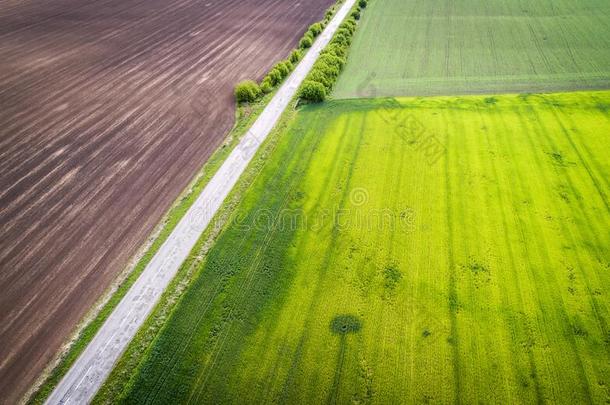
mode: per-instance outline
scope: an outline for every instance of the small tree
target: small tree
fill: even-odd
[[[235,96],[237,101],[241,103],[244,102],[252,102],[256,100],[260,96],[261,92],[260,88],[254,81],[250,80],[246,80],[237,84],[235,88]]]
[[[340,34],[345,36],[350,37],[354,34],[355,30],[355,27],[350,25],[346,25],[342,27],[341,27],[337,30],[336,34]]]
[[[322,27],[320,23],[314,23],[309,27],[308,32],[309,32],[315,37],[319,35],[322,31]]]
[[[346,60],[337,56],[330,54],[326,53],[328,54],[321,55],[319,59],[319,62],[321,62],[325,63],[330,66],[334,66],[338,68],[339,70],[342,69],[346,62]]]
[[[301,59],[302,55],[301,51],[297,49],[296,49],[294,50],[293,50],[289,58],[290,62],[291,62],[294,64],[295,64]]]
[[[275,65],[274,69],[276,69],[281,73],[281,77],[282,79],[286,77],[290,72],[290,68],[283,62],[279,62]]]
[[[367,4],[367,0],[359,0],[358,5],[361,8],[366,8]]]
[[[267,76],[272,85],[274,86],[281,82],[283,78],[281,71],[278,69],[274,67],[268,74]]]
[[[265,77],[265,79],[261,82],[260,87],[261,92],[265,94],[266,94],[270,93],[273,89],[273,85],[269,77]]]
[[[355,31],[357,24],[356,20],[352,17],[350,17],[350,18],[344,21],[339,27],[341,29],[348,29],[351,33],[355,32]]]
[[[334,66],[330,66],[326,64],[324,64],[321,68],[325,75],[330,78],[334,82],[337,78],[338,77],[340,72],[338,67]]]
[[[344,46],[348,46],[350,43],[350,38],[347,36],[342,32],[338,32],[334,38],[333,39],[333,43],[340,44]]]
[[[306,49],[311,47],[313,43],[313,41],[311,37],[309,36],[305,36],[300,40],[299,44],[299,47],[302,49]]]
[[[343,58],[345,58],[346,54],[346,49],[340,45],[336,43],[333,43],[328,46],[321,54],[322,55],[329,54],[337,56]]]
[[[323,84],[326,89],[330,90],[332,86],[332,80],[326,76],[324,72],[319,69],[315,68],[310,72],[310,73],[307,78],[307,80],[309,80]]]
[[[321,102],[325,100],[326,96],[326,90],[323,84],[321,83],[309,80],[306,80],[301,87],[299,95],[304,100],[312,102]]]

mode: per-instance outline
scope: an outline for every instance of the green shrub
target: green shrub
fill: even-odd
[[[351,33],[355,32],[355,31],[357,24],[356,20],[352,17],[350,17],[342,23],[339,27],[339,29],[348,29]]]
[[[300,91],[299,96],[303,99],[310,102],[321,102],[325,100],[326,96],[326,90],[323,84],[310,80],[306,80],[302,85]]]
[[[355,31],[347,27],[342,27],[344,28],[340,28],[336,33],[335,36],[342,36],[346,38],[350,43]]]
[[[337,56],[330,54],[325,54],[320,56],[319,61],[322,62],[326,63],[327,65],[337,67],[338,69],[342,69],[346,62],[346,60]]]
[[[313,66],[316,70],[324,74],[324,75],[330,82],[330,88],[332,85],[338,76],[340,71],[338,67],[330,65],[324,61],[319,61]]]
[[[346,48],[342,46],[339,44],[333,43],[335,44],[330,44],[321,54],[321,55],[328,54],[334,55],[343,58],[346,56]]]
[[[286,77],[287,77],[290,72],[290,70],[287,65],[283,62],[280,62],[275,65],[274,69],[277,69],[281,74],[281,78],[280,80]]]
[[[291,64],[296,64],[301,58],[302,57],[302,53],[300,50],[296,49],[294,50],[293,50],[289,58],[289,60],[293,63]]]
[[[350,40],[347,36],[342,33],[339,33],[333,38],[332,43],[335,43],[347,46],[350,44]]]
[[[326,68],[324,69],[324,73],[329,77],[333,79],[333,83],[336,80],[339,75],[340,71],[339,67],[326,65]]]
[[[304,49],[310,48],[312,46],[313,42],[312,38],[309,36],[305,36],[300,40],[299,44],[299,48]]]
[[[273,68],[268,74],[267,78],[268,77],[272,85],[274,86],[281,82],[282,78],[282,74],[277,68]]]
[[[339,27],[341,28],[344,27],[354,27],[358,24],[353,16],[349,16],[341,23]]]
[[[267,94],[271,92],[272,92],[274,86],[271,82],[268,76],[261,82],[260,87],[260,89],[262,93]]]
[[[319,60],[317,60],[312,69],[312,70],[315,69],[322,71],[325,75],[326,74],[329,67],[329,65],[323,61]]]
[[[315,37],[317,37],[322,31],[322,25],[319,23],[314,23],[309,27],[308,32],[309,32]]]
[[[353,32],[347,28],[343,27],[345,28],[340,28],[336,31],[335,36],[342,36],[347,38],[353,35]]]
[[[318,69],[312,69],[307,79],[313,81],[321,83],[328,91],[332,88],[332,79],[331,79],[325,75],[325,73]]]
[[[319,58],[308,75],[300,90],[299,94],[302,99],[312,102],[319,102],[324,100],[332,88],[339,74],[346,62],[347,52],[357,25],[357,21],[361,16],[360,9],[366,7],[367,0],[359,0],[360,7],[354,10],[349,17],[342,23],[327,47],[321,53]],[[263,80],[257,90],[252,89],[243,97],[251,98],[253,94],[257,94],[256,98],[262,93],[266,94],[271,92],[275,86],[281,82],[294,69],[294,65],[302,58],[303,51],[313,45],[314,40],[322,31],[334,14],[334,7],[326,12],[324,21],[315,23],[310,26],[299,42],[299,47],[292,52],[287,60],[277,63]]]
[[[343,46],[339,44],[334,44],[332,48],[331,47],[331,52],[336,55],[340,57],[345,58],[347,55],[347,47]]]
[[[335,35],[337,34],[341,34],[346,36],[350,36],[354,34],[355,30],[356,27],[348,24],[349,25],[342,26],[336,31]]]
[[[261,94],[261,90],[258,85],[258,84],[251,80],[246,80],[237,84],[235,88],[235,97],[238,102],[252,102],[256,100]]]

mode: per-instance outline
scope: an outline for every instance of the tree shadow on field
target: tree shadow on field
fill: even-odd
[[[333,382],[327,402],[329,404],[336,404],[337,402],[344,360],[347,347],[347,335],[359,333],[362,327],[362,321],[356,316],[347,314],[345,315],[338,315],[333,318],[330,324],[330,330],[334,335],[338,335],[340,339],[339,349]]]

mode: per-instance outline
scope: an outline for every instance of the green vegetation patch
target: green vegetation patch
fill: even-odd
[[[514,96],[478,96],[337,101],[303,108],[285,131],[207,255],[199,263],[193,281],[140,360],[135,373],[124,376],[121,400],[133,403],[345,403],[352,402],[399,403],[510,403],[514,402],[603,403],[610,400],[610,278],[609,137],[610,115],[598,106],[610,102],[610,91],[565,94]]]
[[[538,92],[583,89],[607,89],[610,85],[610,2],[603,0],[565,0],[543,1],[464,0],[460,1],[424,0],[376,0],[371,2],[354,38],[345,72],[338,81],[333,94],[337,98],[350,98],[392,96],[445,95],[503,92]]]

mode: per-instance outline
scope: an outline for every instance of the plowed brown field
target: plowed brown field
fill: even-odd
[[[83,0],[24,1],[0,0],[0,399],[12,403],[24,393],[82,317],[135,252],[183,188],[222,141],[233,122],[232,86],[240,79],[260,76],[276,61],[286,56],[308,25],[321,17],[333,0],[177,0],[104,0],[91,3]]]

